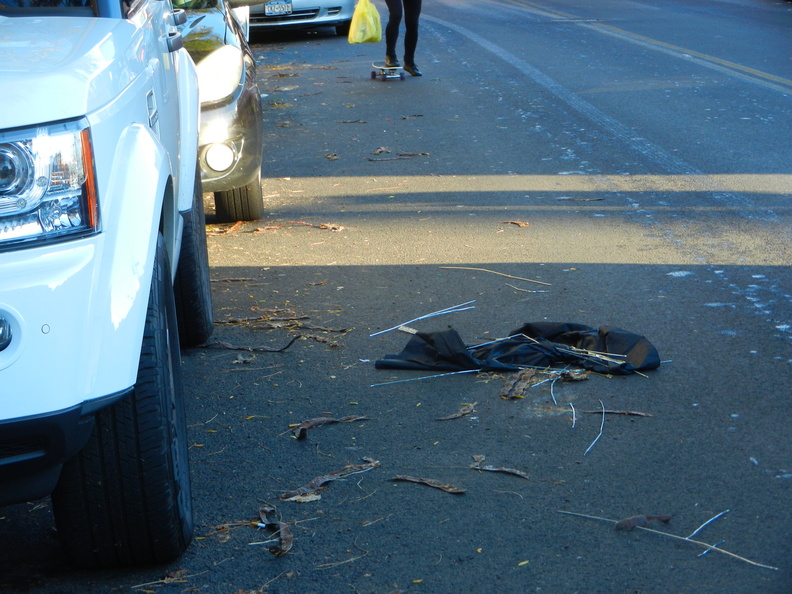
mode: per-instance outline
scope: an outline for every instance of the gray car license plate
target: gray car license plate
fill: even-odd
[[[272,0],[265,3],[265,15],[270,16],[287,15],[292,13],[292,4],[291,0]]]

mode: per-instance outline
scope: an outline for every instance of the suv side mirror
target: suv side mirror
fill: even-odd
[[[172,14],[174,26],[178,26],[186,24],[187,19],[187,15],[185,10],[181,9],[174,9]]]

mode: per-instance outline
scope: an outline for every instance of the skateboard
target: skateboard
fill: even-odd
[[[371,72],[371,78],[374,79],[379,78],[384,81],[397,78],[401,80],[405,80],[405,74],[400,66],[390,67],[383,64],[372,63],[372,67],[377,69]]]

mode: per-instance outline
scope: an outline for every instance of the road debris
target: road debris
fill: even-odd
[[[271,349],[266,347],[258,346],[254,347],[233,345],[224,341],[217,340],[215,341],[205,343],[195,348],[221,348],[231,350],[236,350],[250,352],[258,352],[281,353],[288,349],[291,345],[303,336],[297,335],[292,338],[287,345],[279,349]]]
[[[626,410],[607,410],[603,411],[599,410],[588,410],[586,411],[581,411],[587,414],[602,414],[604,411],[604,414],[617,415],[628,416],[651,417],[655,416],[652,414],[646,413],[638,411]]]
[[[251,355],[247,356],[241,354],[237,354],[236,358],[232,362],[232,364],[252,364],[255,360],[255,355]]]
[[[510,220],[508,221],[502,221],[501,224],[512,224],[517,226],[521,228],[526,228],[530,226],[531,225],[527,222],[516,220]]]
[[[223,229],[215,229],[210,232],[209,235],[216,236],[218,235],[231,234],[236,232],[243,228],[245,222],[241,221],[237,221],[232,225]]]
[[[705,527],[714,521],[718,519],[726,514],[730,512],[730,510],[726,510],[716,515],[705,522],[695,530],[686,538],[689,539],[697,534]]]
[[[449,484],[443,483],[433,479],[423,478],[406,475],[396,475],[389,480],[396,481],[409,482],[426,485],[452,494],[464,494],[466,490]]]
[[[479,373],[479,371],[474,369],[475,370],[467,370],[438,374],[427,376],[390,381],[371,384],[370,387],[376,387],[408,382],[439,378],[448,376],[472,373]]]
[[[657,521],[668,524],[671,519],[671,515],[635,515],[618,521],[615,525],[615,530],[620,531],[631,531],[638,527],[644,527],[649,526],[652,522]]]
[[[636,525],[635,528],[677,540],[691,543],[706,548],[707,552],[712,551],[726,555],[757,567],[778,571],[779,568],[754,561],[718,547],[718,545],[713,545],[700,541],[653,529],[646,526]],[[608,522],[616,525],[618,521],[612,519],[563,510],[555,510],[559,513],[593,520]]]
[[[473,403],[469,403],[463,404],[459,411],[448,416],[438,418],[437,420],[441,421],[452,420],[460,418],[469,414],[475,411],[475,407],[477,402]]]
[[[504,283],[507,284],[505,285],[513,289],[521,292],[530,293],[549,293],[549,291],[545,290],[529,290],[517,287],[508,283]]]
[[[503,386],[499,393],[501,399],[511,400],[524,398],[525,391],[540,381],[537,375],[536,370],[532,369],[527,369],[513,373],[507,376]]]
[[[601,426],[598,435],[585,451],[583,455],[587,455],[602,435],[604,427],[605,417],[605,409],[604,405],[600,399],[600,403],[602,408],[602,415]]]
[[[464,303],[439,310],[399,324],[396,326],[371,334],[370,337],[377,336],[406,326],[414,322],[442,315],[464,311],[476,308],[472,305],[477,300],[472,300]]]
[[[338,419],[330,417],[319,417],[304,421],[296,425],[291,425],[293,435],[296,439],[301,440],[307,438],[307,430],[311,428],[321,427],[327,425],[341,423],[349,423],[369,420],[368,417],[350,415]]]
[[[340,231],[346,229],[341,225],[330,223],[321,223],[317,224],[303,221],[289,221],[280,224],[254,228],[252,233],[256,233],[278,229],[285,227],[296,226],[306,226],[318,229],[336,231]]]
[[[523,280],[523,281],[535,283],[547,286],[551,286],[550,283],[545,282],[511,275],[487,269],[481,268],[470,267],[454,266],[440,266],[441,269],[448,269],[467,270],[474,271],[485,272],[517,280]]]
[[[596,328],[574,323],[533,322],[525,324],[509,333],[506,337],[478,345],[466,346],[457,331],[452,328],[437,332],[416,332],[398,355],[389,354],[374,363],[377,369],[402,369],[444,371],[459,371],[473,369],[498,372],[508,371],[513,372],[528,368],[543,369],[564,365],[565,369],[571,365],[604,374],[630,374],[659,367],[660,359],[656,349],[645,337],[617,328],[604,326]]]
[[[362,458],[366,463],[354,465],[346,465],[342,469],[314,478],[303,486],[288,492],[284,493],[278,497],[279,500],[286,501],[295,500],[306,495],[313,494],[325,484],[329,482],[341,479],[351,475],[365,472],[380,467],[380,461],[369,458]]]
[[[287,554],[291,549],[293,545],[293,536],[289,524],[283,521],[277,514],[275,506],[265,505],[259,509],[259,515],[261,522],[257,524],[258,527],[268,529],[274,532],[278,539],[277,544],[269,547],[269,552],[276,556]]]
[[[474,461],[470,466],[470,468],[480,471],[485,471],[509,474],[517,476],[526,479],[530,479],[530,476],[526,473],[518,469],[503,467],[496,467],[489,465],[482,465],[485,459],[485,455],[473,455],[472,457]]]

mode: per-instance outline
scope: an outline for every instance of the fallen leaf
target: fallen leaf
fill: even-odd
[[[286,501],[309,494],[313,493],[327,483],[336,480],[355,474],[365,472],[380,467],[380,461],[364,457],[365,463],[356,465],[348,465],[337,471],[314,478],[303,486],[285,493],[278,497],[278,499]]]
[[[588,380],[591,372],[587,370],[583,371],[576,371],[566,370],[561,372],[560,376],[563,381],[581,381]]]
[[[339,158],[338,154],[334,153],[329,153],[325,155],[325,159],[326,158],[331,161],[336,160]]]
[[[264,506],[259,509],[259,516],[263,525],[277,534],[279,539],[278,545],[274,545],[269,548],[269,552],[277,556],[289,553],[293,545],[293,537],[289,525],[276,515],[276,508],[272,506]]]
[[[526,369],[508,375],[499,395],[503,399],[522,399],[526,390],[540,381],[537,377],[534,369]]]
[[[475,411],[476,402],[471,404],[465,404],[461,407],[459,411],[455,413],[445,417],[438,418],[437,420],[443,421],[457,419],[469,414]]]
[[[294,427],[293,430],[294,436],[299,440],[304,439],[307,435],[307,430],[311,428],[319,427],[330,424],[347,423],[370,420],[364,416],[347,416],[339,419],[328,417],[320,417],[304,421]]]
[[[482,465],[486,457],[482,455],[472,455],[474,462],[469,466],[476,470],[494,472],[509,474],[517,476],[529,480],[530,476],[526,473],[520,470],[506,467],[496,467],[489,465]]]
[[[390,153],[391,151],[388,147],[382,146],[374,150],[373,154],[377,155]]]
[[[517,220],[513,221],[502,221],[502,224],[513,224],[519,227],[524,228],[529,227],[529,223]]]
[[[671,519],[671,515],[635,515],[618,521],[615,525],[615,529],[629,531],[637,527],[646,527],[654,521],[656,520],[667,524]]]
[[[405,475],[396,475],[389,480],[394,481],[399,481],[423,484],[453,494],[465,494],[465,490],[449,484],[442,483],[433,479],[422,478]]]

